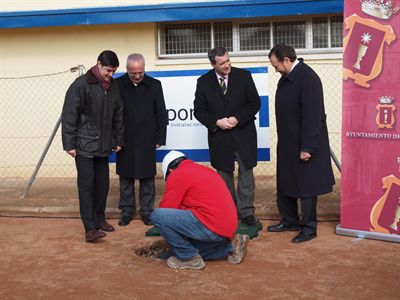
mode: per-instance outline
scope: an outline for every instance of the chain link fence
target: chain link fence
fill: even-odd
[[[274,72],[273,68],[269,68],[268,80],[269,84],[270,137],[271,157],[271,161],[259,163],[256,169],[256,197],[255,206],[259,215],[276,215],[277,211],[276,204],[276,186],[275,182],[276,164],[276,146],[277,142],[275,118],[275,109],[274,105],[276,88],[281,74]],[[340,162],[341,160],[341,135],[342,113],[342,62],[333,61],[331,62],[324,62],[312,63],[306,62],[320,77],[323,85],[325,106],[327,117],[328,132],[330,141],[330,146],[333,153]],[[318,210],[318,215],[330,218],[337,218],[340,210],[340,172],[332,160],[332,164],[336,183],[332,193],[319,197]]]
[[[76,67],[59,73],[15,78],[0,78],[0,201],[14,201],[21,198],[32,174],[48,142],[60,116],[66,91],[71,83],[79,74]],[[54,205],[66,205],[62,201],[66,199],[73,201],[77,200],[76,181],[76,171],[73,159],[62,150],[61,135],[61,130],[59,127],[34,181],[26,199],[26,203],[33,199],[45,199],[54,201]],[[269,92],[271,161],[259,163],[255,169],[256,183],[256,199],[255,203],[258,215],[276,214],[275,172],[276,168],[276,133],[274,109],[274,96],[280,75],[270,71],[268,76]],[[332,150],[340,161],[341,137],[341,126],[342,64],[337,62],[310,63],[309,65],[320,75],[323,83],[330,141]],[[321,202],[318,210],[325,210],[327,215],[339,213],[340,173],[333,164],[336,180],[336,185],[333,193],[322,197],[330,200]],[[117,207],[118,199],[118,179],[115,173],[115,165],[111,163],[110,170],[111,184],[108,202],[108,206]],[[157,183],[157,201],[165,188],[161,175],[161,166],[158,164]]]

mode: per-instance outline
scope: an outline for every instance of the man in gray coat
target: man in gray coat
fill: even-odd
[[[139,197],[140,207],[139,214],[145,225],[152,225],[149,217],[152,212],[155,200],[156,149],[165,144],[166,140],[166,127],[168,123],[161,82],[145,74],[145,62],[144,57],[140,54],[130,54],[127,59],[127,73],[117,79],[119,86],[124,107],[123,111],[125,126],[125,146],[121,151],[117,153],[117,171],[120,181],[120,196],[119,207],[121,210],[121,214],[119,222],[119,226],[125,226],[129,224],[133,216],[135,209],[135,197],[134,182],[137,178],[140,184],[139,189]]]
[[[276,122],[278,138],[277,151],[277,203],[281,218],[281,223],[267,227],[269,232],[297,231],[301,230],[299,234],[292,239],[292,243],[299,243],[311,240],[317,236],[317,215],[316,210],[317,196],[331,192],[334,180],[330,158],[329,143],[324,105],[322,84],[317,74],[301,59],[297,59],[296,53],[293,47],[279,44],[272,48],[269,54],[271,65],[282,75],[278,83],[275,99]],[[301,200],[302,218],[301,224],[298,216],[297,199]]]

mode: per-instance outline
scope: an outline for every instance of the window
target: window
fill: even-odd
[[[214,47],[218,46],[222,46],[226,48],[229,52],[233,51],[232,27],[232,22],[222,22],[218,23],[214,23]]]
[[[290,45],[297,49],[300,48],[305,48],[306,43],[305,34],[305,21],[295,21],[291,22],[275,22],[274,25],[273,36],[274,34],[274,44],[283,43]]]
[[[331,41],[331,47],[342,47],[343,39],[343,17],[341,16],[335,16],[330,18],[330,22],[331,34],[330,33]]]
[[[239,47],[240,51],[248,51],[261,50],[268,49],[270,45],[270,23],[245,23],[243,24],[239,24],[239,36],[240,42]]]
[[[342,47],[343,27],[343,16],[315,16],[307,18],[291,20],[278,19],[267,21],[265,19],[253,20],[241,20],[218,22],[180,23],[168,23],[160,24],[159,29],[159,56],[163,57],[193,55],[205,54],[210,49],[217,46],[224,46],[231,52],[235,53],[258,52],[267,52],[274,44],[281,43],[285,43],[291,45],[297,49],[319,49],[338,48]]]
[[[162,53],[167,54],[177,54],[200,53],[204,53],[208,51],[211,47],[211,27],[209,23],[201,23],[199,24],[166,24],[164,28],[164,33],[161,38],[162,42]]]
[[[313,18],[312,23],[313,44],[313,48],[327,48],[329,47],[328,42],[328,18],[326,17],[316,17],[318,18]]]

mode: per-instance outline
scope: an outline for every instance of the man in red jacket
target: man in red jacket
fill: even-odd
[[[199,165],[190,160],[182,153],[178,151],[170,151],[163,159],[162,167],[166,185],[166,189],[160,204],[160,208],[154,210],[150,219],[176,255],[169,258],[167,262],[169,267],[177,269],[202,269],[206,266],[203,260],[213,260],[228,257],[228,263],[239,264],[244,258],[249,237],[245,235],[235,234],[238,225],[236,207],[229,191],[221,177],[214,171],[207,167]]]

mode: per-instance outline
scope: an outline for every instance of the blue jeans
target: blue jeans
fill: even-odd
[[[178,259],[182,261],[187,261],[199,254],[205,260],[213,260],[223,258],[229,255],[233,250],[231,242],[228,238],[217,235],[206,228],[189,210],[185,210],[165,208],[155,208],[150,217],[151,220],[160,233],[175,253]]]

